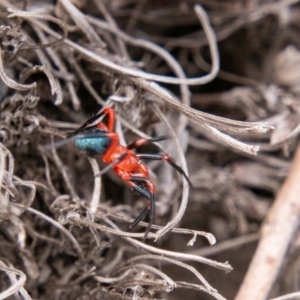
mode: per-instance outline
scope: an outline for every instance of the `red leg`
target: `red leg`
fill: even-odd
[[[109,132],[114,132],[115,128],[115,113],[114,109],[110,108],[112,107],[108,107],[103,110],[104,115],[105,114],[107,114],[108,117],[107,128]]]
[[[113,109],[111,108],[105,108],[105,109],[85,122],[85,123],[76,130],[68,135],[67,137],[71,137],[76,135],[89,127],[93,127],[94,126],[104,130],[109,130],[107,131],[112,132],[114,131],[115,123],[115,114]],[[103,117],[104,115],[108,115],[107,126],[102,122]]]
[[[107,137],[109,137],[111,139],[111,143],[109,147],[105,153],[104,154],[102,159],[104,163],[110,163],[111,161],[110,159],[112,154],[115,150],[120,144],[119,142],[119,138],[117,134],[118,133],[110,132],[108,134],[107,132]]]
[[[122,154],[115,160],[111,163],[104,167],[100,172],[95,175],[95,177],[97,177],[101,176],[106,173],[111,169],[121,162],[128,154],[129,153],[125,152]]]
[[[154,197],[155,187],[153,183],[148,179],[148,172],[144,173],[144,168],[137,170],[134,174],[125,171],[116,166],[114,170],[117,175],[123,180],[127,183],[127,185],[135,190],[145,197],[149,202],[148,206],[145,209],[135,220],[130,226],[130,229],[137,225],[143,218],[145,218],[148,213],[150,213],[149,219],[149,224],[146,230],[145,234],[144,239],[146,239],[152,225],[155,213],[155,208]],[[145,184],[145,188],[140,185],[141,183]]]

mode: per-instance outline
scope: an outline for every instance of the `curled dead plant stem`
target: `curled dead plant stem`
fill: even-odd
[[[63,61],[54,48],[47,47],[45,50],[48,54],[53,62],[55,66],[59,71],[61,73],[64,75],[68,74],[68,70],[65,63]],[[68,89],[71,96],[71,100],[76,111],[80,108],[80,101],[77,94],[75,89],[74,84],[71,79],[68,79],[68,76],[63,76],[63,79],[66,80],[66,84]],[[46,44],[48,40],[47,39],[43,31],[39,27],[32,24],[32,26],[36,33],[42,43]],[[59,90],[60,92],[55,102],[56,105],[60,105],[63,101],[63,97],[61,87]],[[60,84],[58,80],[55,81],[60,88]],[[46,65],[50,68],[50,62]],[[55,68],[51,68],[53,74]],[[43,54],[42,58],[45,58]],[[42,60],[45,61],[44,59]]]
[[[96,0],[93,0],[94,3],[110,25],[109,28],[113,28],[114,30],[118,31],[118,26],[115,20],[113,19],[105,5],[103,3]],[[121,55],[125,58],[128,59],[130,58],[125,43],[121,40],[123,39],[118,38],[117,41],[117,43],[119,47]],[[86,16],[85,17],[86,19]]]
[[[90,222],[87,220],[74,220],[72,221],[76,224],[80,224],[90,226],[98,229],[102,231],[110,233],[121,237],[125,237],[142,238],[144,237],[144,233],[138,233],[128,232],[122,231],[118,229],[114,229],[100,224]],[[216,240],[214,236],[210,233],[180,228],[173,228],[172,227],[171,232],[176,233],[193,235],[193,237],[188,243],[189,246],[193,244],[195,242],[195,238],[198,236],[204,236],[208,241],[211,245],[215,244]],[[119,220],[124,220],[128,222],[128,223],[132,223],[133,219],[129,218],[125,218],[118,215],[109,213],[108,215],[113,218]],[[148,236],[148,238],[154,239],[158,237],[157,236],[156,234],[150,232]],[[156,225],[152,225],[154,229],[163,229],[164,227]],[[148,223],[142,221],[139,225],[146,227],[148,226]]]
[[[212,246],[213,247],[207,247],[195,250],[189,251],[190,254],[198,255],[206,257],[206,256],[210,256],[218,254],[244,245],[250,243],[257,242],[261,236],[257,233],[252,233],[254,234],[251,234],[239,237],[229,240],[224,241]]]
[[[206,288],[208,293],[211,294],[212,292],[216,292],[216,290],[209,285],[209,284],[199,272],[193,267],[188,265],[188,264],[178,261],[174,259],[171,259],[167,257],[164,257],[156,255],[152,255],[148,254],[150,255],[145,255],[137,256],[128,260],[127,263],[131,263],[136,261],[139,260],[147,260],[149,259],[158,261],[160,260],[165,261],[183,268],[188,270],[193,273]]]
[[[189,186],[188,182],[184,179],[183,182],[183,193],[179,210],[174,218],[163,228],[159,230],[156,234],[156,240],[172,229],[181,219],[184,214],[185,211],[187,206],[189,193]],[[168,122],[165,116],[161,111],[158,106],[154,102],[153,107],[156,113],[166,125],[168,130],[171,135],[172,138],[175,142],[177,150],[183,170],[188,175],[187,165],[185,157],[177,137],[172,128]]]
[[[139,79],[132,79],[137,85],[149,91],[155,95],[159,98],[164,100],[172,107],[176,109],[187,116],[191,121],[201,126],[215,137],[216,137],[223,143],[229,146],[234,147],[239,150],[247,153],[251,155],[257,155],[259,147],[246,144],[237,140],[222,132],[220,130],[227,132],[237,133],[242,134],[246,134],[265,133],[275,128],[266,124],[268,123],[258,122],[247,122],[235,121],[215,116],[195,110],[195,109],[188,107],[175,100],[171,94],[161,87],[153,82],[152,83]],[[218,128],[214,128],[214,126]]]
[[[33,68],[22,74],[22,81],[24,81],[30,76],[35,73],[39,72],[43,72],[47,77],[49,81],[51,89],[51,93],[52,95],[57,94],[59,94],[60,90],[57,85],[57,82],[54,77],[51,71],[45,66],[34,66]]]
[[[115,34],[121,39],[134,46],[143,48],[148,50],[152,52],[163,59],[169,66],[178,77],[179,78],[187,78],[182,68],[176,59],[167,51],[163,48],[155,44],[150,41],[133,38],[124,32],[116,28],[111,27],[106,23],[98,19],[87,16],[87,20],[92,24],[102,29],[106,30]],[[186,84],[180,84],[181,89],[182,101],[185,105],[189,105],[190,101],[190,94],[188,88]]]
[[[48,43],[40,45],[29,45],[28,49],[34,49],[50,47],[56,46],[60,44],[67,38],[68,34],[67,28],[66,27],[64,23],[60,20],[52,16],[33,12],[23,11],[17,11],[10,8],[8,8],[8,12],[9,12],[8,18],[16,18],[14,17],[28,19],[28,20],[35,19],[41,19],[43,20],[52,22],[56,24],[62,29],[63,33],[62,37],[57,41],[52,43]]]
[[[215,299],[224,300],[215,288],[215,267],[229,273],[231,265],[206,258],[261,239],[255,264],[254,280],[247,277],[240,293],[242,299],[265,299],[278,273],[288,246],[300,222],[296,217],[300,208],[291,194],[299,195],[294,177],[300,176],[300,172],[294,167],[268,218],[261,233],[254,233],[266,214],[290,166],[289,154],[293,153],[300,130],[299,81],[297,70],[277,66],[277,58],[285,53],[282,42],[289,47],[297,42],[294,26],[297,20],[299,0],[278,0],[265,4],[258,0],[235,1],[198,1],[205,9],[191,0],[160,4],[149,1],[93,1],[89,3],[67,0],[31,5],[24,0],[22,11],[14,5],[14,1],[0,0],[0,7],[4,8],[2,16],[0,56],[0,112],[0,218],[5,222],[0,231],[1,256],[0,267],[2,277],[8,276],[2,286],[0,297],[13,296],[24,299],[31,299],[24,288],[25,283],[30,295],[38,298],[123,299],[145,300],[156,297],[161,298],[178,288],[208,293]],[[98,157],[87,156],[76,148],[78,138],[89,138],[84,134],[71,136],[73,132],[104,107],[112,107],[116,113],[114,133],[94,135],[110,149],[114,138],[123,146],[137,144],[136,154],[153,153],[155,158],[165,159],[169,153],[194,184],[191,188],[170,166],[160,161],[147,162],[145,175],[152,183],[156,201],[155,223],[144,241],[147,216],[134,228],[128,229],[145,204],[143,195],[135,195],[113,171],[124,162],[119,158],[103,178],[99,177]],[[168,140],[153,145],[132,143],[138,136],[147,139],[168,136]],[[109,120],[97,116],[94,123],[84,129],[104,130]],[[209,282],[202,276],[203,263],[212,267],[207,270],[213,273]],[[137,185],[146,196],[149,182],[137,179]],[[180,269],[186,278],[176,282],[172,276],[175,269]],[[251,37],[251,42],[232,47],[233,39],[247,41]],[[212,247],[197,247],[208,242],[213,246],[217,238],[224,241]],[[277,39],[271,34],[284,31],[290,34],[285,41],[285,33]],[[299,296],[296,292],[277,299],[293,299]],[[292,47],[296,62],[300,61],[300,52]],[[299,165],[300,149],[294,162]],[[237,292],[231,287],[224,294]],[[189,283],[196,276],[198,284]],[[21,274],[13,266],[21,266]],[[239,58],[245,49],[248,55]],[[205,227],[215,233],[203,232]],[[25,84],[36,78],[37,83]]]
[[[174,233],[176,233],[188,235],[193,235],[193,237],[188,243],[189,246],[193,244],[198,236],[203,236],[206,238],[210,245],[214,245],[216,243],[216,239],[211,233],[202,231],[186,229],[184,228],[180,228],[172,227],[170,231]],[[134,219],[122,216],[119,214],[114,213],[113,211],[109,211],[108,213],[110,217],[116,220],[120,220],[125,221],[129,223],[133,223]],[[161,230],[165,227],[154,224],[152,226],[153,229]],[[140,222],[139,225],[144,227],[148,227],[148,223],[144,222]]]
[[[27,187],[30,188],[30,195],[28,200],[26,200],[25,204],[20,212],[21,215],[24,211],[26,211],[28,207],[30,207],[34,200],[36,193],[36,187],[34,183],[29,181],[26,181],[22,180],[16,176],[13,176],[13,178],[14,180],[22,185]]]
[[[166,290],[168,291],[172,291],[176,286],[176,285],[172,279],[168,276],[162,272],[151,266],[144,264],[135,264],[131,266],[121,266],[119,270],[118,269],[118,273],[121,272],[132,269],[138,268],[142,270],[145,270],[154,274],[160,276],[167,286]]]
[[[208,259],[199,256],[182,253],[174,252],[156,248],[145,244],[141,242],[131,238],[126,237],[128,238],[123,238],[125,239],[132,244],[150,252],[156,254],[174,258],[184,260],[195,261],[206,264],[208,265],[222,270],[228,272],[232,270],[232,268],[227,262],[225,263],[221,263]]]
[[[0,270],[6,273],[9,277],[12,284],[10,288],[7,289],[7,290],[0,293],[0,299],[5,299],[14,294],[20,293],[25,300],[30,300],[32,299],[23,287],[26,281],[26,275],[22,272],[12,267],[7,267],[1,260],[0,263]],[[17,280],[17,276],[19,277]]]
[[[72,243],[80,258],[81,258],[82,260],[83,256],[82,250],[75,237],[64,227],[53,219],[42,213],[30,207],[27,210],[27,211],[36,215],[47,221],[59,229],[63,234],[67,236]]]
[[[69,175],[57,152],[55,148],[56,147],[51,147],[52,156],[58,168],[60,169],[63,176],[64,181],[73,198],[79,198],[76,192],[74,187],[71,182]],[[53,141],[53,136],[52,138],[52,143]]]
[[[65,43],[91,59],[108,68],[118,72],[134,76],[130,79],[138,86],[149,91],[160,99],[166,102],[172,107],[189,117],[190,120],[202,126],[226,144],[248,153],[252,155],[256,155],[259,148],[255,146],[250,146],[244,143],[238,141],[235,143],[234,139],[218,130],[221,130],[227,132],[244,134],[265,133],[273,128],[273,127],[261,122],[247,122],[235,121],[201,112],[191,108],[181,103],[173,96],[168,92],[153,82],[146,81],[144,78],[146,79],[169,83],[180,84],[185,84],[189,85],[188,79],[174,79],[170,80],[163,76],[159,76],[159,78],[150,74],[142,72],[115,64],[99,54],[91,51],[67,39],[66,38]],[[54,36],[58,36],[55,32],[36,20],[35,24],[48,33]],[[215,53],[212,53],[212,57],[219,54]],[[166,80],[159,80],[161,77],[166,78]],[[202,77],[198,79],[201,82]]]
[[[150,74],[116,64],[97,53],[91,51],[67,39],[66,38],[65,43],[90,58],[96,61],[102,65],[116,72],[129,75],[140,78],[159,82],[164,83],[175,84],[198,85],[204,84],[212,80],[216,75],[219,68],[219,60],[218,56],[217,47],[215,43],[214,34],[212,29],[208,23],[206,23],[204,27],[205,30],[209,30],[208,34],[208,38],[210,38],[209,43],[212,53],[212,71],[207,75],[198,78],[192,79],[184,79],[174,78],[166,76],[161,76],[153,74]],[[58,36],[55,32],[43,24],[39,22],[35,22],[35,24],[53,36]],[[197,11],[200,12],[201,20],[203,22],[208,22],[207,17],[203,9],[199,6],[200,10]]]
[[[113,277],[109,278],[110,277],[104,277],[96,275],[94,276],[95,280],[96,280],[102,283],[106,283],[108,284],[117,282],[122,280],[128,276],[130,274],[131,270],[124,270],[126,271],[118,276]]]
[[[72,18],[73,20],[80,29],[84,32],[92,44],[98,45],[98,47],[105,48],[105,44],[100,38],[94,30],[89,24],[86,20],[84,14],[79,10],[76,7],[71,1],[67,0],[60,0],[60,2]]]
[[[201,285],[191,283],[175,281],[176,285],[178,288],[193,289],[199,291],[206,291],[206,287]],[[216,292],[212,292],[211,295],[215,298],[219,300],[226,300],[223,296]]]
[[[2,51],[1,44],[0,47],[0,77],[7,86],[13,89],[21,91],[26,91],[36,88],[36,83],[29,84],[27,85],[18,83],[10,78],[9,78],[5,72],[3,62]]]

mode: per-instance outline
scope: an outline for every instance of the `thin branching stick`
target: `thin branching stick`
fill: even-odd
[[[261,239],[255,254],[245,278],[236,298],[236,300],[262,300],[266,299],[278,275],[289,246],[293,239],[300,225],[300,204],[299,200],[300,190],[299,180],[300,176],[300,147],[299,144],[289,174],[277,196],[275,201],[266,218],[261,230]]]
[[[300,292],[294,292],[296,293],[292,293],[288,294],[278,297],[270,299],[271,300],[297,300],[297,299],[299,300],[300,298]]]
[[[90,212],[93,216],[94,215],[98,208],[99,202],[100,202],[101,192],[101,187],[102,183],[101,176],[94,176],[94,188],[92,198],[90,204]],[[93,172],[94,175],[100,172],[100,170],[96,159],[88,156],[88,159],[91,165]]]

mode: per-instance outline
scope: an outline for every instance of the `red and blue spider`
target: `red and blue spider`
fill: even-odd
[[[72,139],[77,147],[88,154],[97,155],[102,155],[102,161],[108,165],[101,171],[101,175],[111,169],[131,188],[139,193],[148,199],[149,203],[139,216],[129,225],[130,230],[135,226],[149,214],[149,224],[145,233],[145,239],[151,228],[155,214],[155,201],[154,199],[155,187],[153,183],[149,178],[149,172],[147,166],[140,160],[145,159],[166,161],[180,173],[184,176],[187,181],[191,184],[189,179],[181,167],[174,163],[171,157],[165,154],[135,154],[132,150],[149,143],[160,141],[167,138],[163,136],[147,139],[141,138],[126,146],[120,145],[119,137],[115,130],[115,110],[109,107],[104,109],[98,114],[87,121],[79,128],[75,131],[68,135],[68,140]]]

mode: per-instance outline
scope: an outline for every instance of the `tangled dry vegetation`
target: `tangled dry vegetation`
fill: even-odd
[[[270,279],[262,296],[253,297],[253,286],[238,295],[236,299],[265,299],[299,290],[299,243],[295,232],[299,224],[297,204],[292,203],[294,214],[285,211],[279,202],[275,211],[272,204],[289,170],[296,149],[300,123],[299,88],[300,84],[299,19],[300,7],[296,0],[258,0],[138,1],[132,0],[88,1],[16,1],[0,0],[1,14],[0,38],[0,202],[0,299],[132,299],[233,299],[242,283],[242,279],[259,236],[259,228],[269,212],[277,220],[277,210],[285,216],[279,225],[287,239],[270,244],[268,259],[279,263],[265,277]],[[54,145],[104,106],[113,106],[118,116],[116,131],[124,145],[140,137],[168,135],[169,140],[145,148],[145,152],[156,152],[160,149],[172,156],[189,175],[193,188],[169,166],[160,162],[148,163],[152,179],[156,186],[156,211],[155,224],[146,241],[142,241],[147,223],[143,222],[131,232],[127,227],[147,204],[143,197],[131,192],[112,171],[101,178],[93,176],[102,168],[101,158],[87,156],[70,143],[58,148]],[[260,263],[253,267],[259,274],[263,274],[264,264]],[[292,182],[287,190],[299,195]],[[289,204],[289,195],[283,192],[281,197]],[[292,239],[292,245],[286,255],[287,247]],[[260,276],[251,276],[263,282]],[[281,254],[273,253],[277,248]]]

